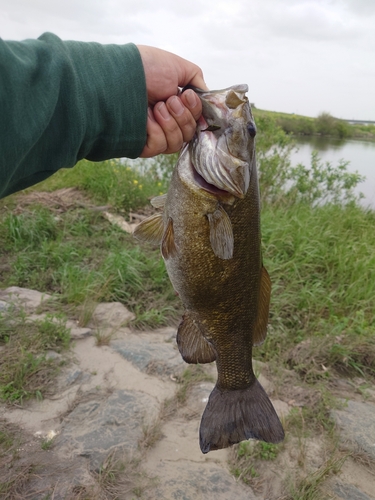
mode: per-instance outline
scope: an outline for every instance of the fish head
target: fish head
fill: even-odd
[[[242,199],[248,190],[252,170],[255,166],[255,141],[256,129],[249,102],[245,94],[248,90],[248,85],[236,85],[223,90],[211,91],[203,91],[195,89],[202,102],[202,115],[198,123],[196,133],[190,144],[192,162],[196,171],[204,180],[207,184]]]

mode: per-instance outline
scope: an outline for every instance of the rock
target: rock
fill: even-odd
[[[277,414],[280,418],[284,418],[289,414],[290,410],[290,406],[285,402],[281,400],[272,400],[272,403],[275,409]]]
[[[334,493],[341,499],[346,500],[374,500],[374,497],[370,497],[366,494],[361,491],[353,485],[344,484],[340,482],[336,484],[333,488]]]
[[[137,391],[125,391],[121,390],[113,393],[105,401],[93,400],[79,404],[70,414],[63,425],[62,431],[55,446],[68,450],[74,454],[89,458],[92,469],[97,469],[110,451],[119,447],[123,447],[128,451],[135,450],[143,434],[142,426],[153,421],[158,414],[158,406],[153,398]]]
[[[7,302],[0,300],[0,313],[3,312],[4,312],[10,308],[10,306]]]
[[[28,289],[15,286],[0,291],[0,299],[1,299],[9,303],[13,303],[18,306],[19,305],[23,307],[27,311],[31,312],[38,308],[42,303],[50,299],[51,299],[51,295],[33,290]]]
[[[368,402],[364,403],[355,401],[347,401],[347,407],[342,410],[333,410],[332,415],[338,426],[342,431],[342,437],[345,441],[348,440],[355,442],[358,446],[375,459],[375,405]]]
[[[255,497],[251,489],[234,480],[234,478],[223,468],[214,464],[206,463],[197,463],[183,460],[176,463],[161,462],[156,471],[158,477],[162,479],[155,489],[152,498],[162,498],[165,500],[179,499],[180,500],[198,500],[205,499],[226,500],[230,499],[243,500],[255,500]]]
[[[130,335],[124,340],[116,340],[111,343],[111,347],[119,353],[139,369],[151,375],[160,375],[158,376],[178,374],[182,372],[187,366],[182,359],[179,353],[171,343],[167,343],[161,344],[157,342],[151,342],[144,337],[140,338],[134,335]]]
[[[66,322],[66,326],[70,331],[70,335],[72,340],[78,340],[86,337],[92,335],[92,329],[87,327],[78,327],[76,323],[77,322],[71,321],[73,320],[69,320]]]
[[[77,367],[72,367],[74,368],[69,369],[66,375],[65,380],[65,384],[68,386],[73,384],[79,380],[83,376],[83,372]]]
[[[45,354],[45,359],[48,360],[54,360],[59,361],[63,359],[62,355],[52,350],[47,350]]]
[[[132,312],[128,311],[124,305],[118,302],[113,302],[109,303],[101,303],[96,307],[92,317],[91,323],[96,327],[103,328],[107,328],[118,329],[123,326],[125,326],[131,321],[135,319],[135,316]]]

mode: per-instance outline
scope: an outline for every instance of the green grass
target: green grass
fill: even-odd
[[[65,326],[65,318],[60,316],[52,316],[46,315],[44,319],[38,320],[30,320],[22,310],[10,309],[0,314],[0,343],[2,350],[0,361],[0,399],[10,403],[19,403],[31,397],[42,398],[50,390],[54,375],[58,372],[59,362],[46,357],[46,351],[51,350],[58,352],[68,348],[70,340],[70,332]]]
[[[299,371],[307,373],[314,364],[319,366],[321,374],[328,376],[322,365],[329,371],[334,368],[351,375],[366,375],[375,376],[375,340],[374,336],[375,320],[373,314],[375,307],[375,235],[374,231],[375,213],[356,206],[327,205],[314,208],[307,204],[299,203],[282,210],[265,204],[262,215],[264,259],[273,283],[268,341],[259,349],[255,349],[255,354],[265,361],[273,359],[287,359],[290,349],[303,341],[307,341],[306,348],[301,350]]]
[[[3,287],[15,285],[40,290],[49,293],[57,293],[64,304],[83,305],[91,301],[120,301],[137,313],[137,324],[141,326],[146,324],[156,326],[165,324],[176,308],[171,306],[176,300],[158,249],[140,248],[131,236],[112,225],[98,212],[77,208],[56,216],[46,208],[36,206],[18,215],[4,212],[0,232],[4,244],[0,251],[0,257],[3,263],[0,275]]]

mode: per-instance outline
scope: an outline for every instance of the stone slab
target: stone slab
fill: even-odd
[[[346,441],[350,441],[355,443],[373,458],[375,459],[375,405],[366,401],[366,403],[348,400],[347,407],[341,410],[336,410],[332,411],[332,415],[336,422],[341,432],[341,438]]]

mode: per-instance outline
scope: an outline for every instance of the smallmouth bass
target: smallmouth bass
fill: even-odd
[[[248,89],[247,85],[239,85],[213,92],[194,89],[202,100],[203,112],[194,137],[182,150],[173,173],[168,193],[151,201],[154,206],[163,209],[163,213],[156,214],[138,224],[133,235],[137,238],[160,245],[170,280],[186,309],[177,333],[177,345],[184,360],[189,363],[205,363],[216,361],[218,377],[203,414],[200,427],[200,446],[203,453],[223,448],[250,438],[276,443],[284,439],[284,431],[270,400],[255,376],[252,366],[252,347],[262,343],[266,337],[271,287],[270,278],[262,263],[260,227],[260,205],[255,153],[255,125],[246,93]]]

